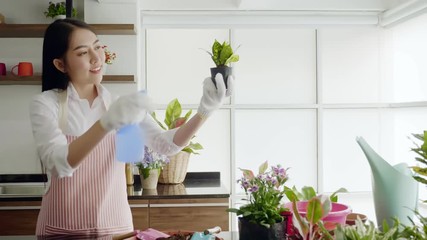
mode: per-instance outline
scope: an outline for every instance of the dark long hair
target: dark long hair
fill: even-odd
[[[68,87],[69,79],[68,75],[60,71],[54,66],[53,61],[55,59],[61,59],[61,58],[65,61],[65,54],[68,49],[70,37],[73,31],[78,28],[86,29],[94,32],[89,25],[82,21],[74,19],[62,19],[56,21],[49,25],[45,32],[43,44],[42,74],[42,91],[45,91],[53,89],[60,89],[64,90]]]

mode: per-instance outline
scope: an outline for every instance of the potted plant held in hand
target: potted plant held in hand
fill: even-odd
[[[286,229],[282,213],[286,210],[280,202],[285,195],[285,184],[288,180],[288,176],[285,169],[278,165],[273,167],[268,171],[268,163],[264,162],[259,168],[258,175],[255,175],[251,170],[241,169],[243,172],[243,177],[237,181],[245,191],[247,198],[242,200],[248,201],[248,204],[243,205],[239,208],[230,208],[226,211],[236,213],[239,217],[239,239],[258,239],[273,240],[286,239]]]
[[[53,20],[61,19],[65,19],[66,17],[66,4],[65,2],[61,2],[55,3],[51,1],[50,1],[48,7],[44,13],[45,16],[53,18]],[[75,8],[73,8],[72,11],[72,17],[73,17],[77,16],[77,12]]]
[[[227,87],[227,82],[228,76],[232,75],[232,67],[228,66],[230,63],[239,61],[239,56],[234,53],[232,48],[228,42],[224,41],[222,44],[216,40],[215,40],[212,46],[212,52],[207,51],[210,55],[216,66],[217,67],[211,68],[211,77],[214,82],[215,86],[217,84],[214,80],[217,73],[221,73],[223,77],[225,83],[226,89]]]
[[[195,151],[203,149],[202,145],[190,141],[188,145],[183,148],[181,152],[173,156],[169,156],[170,162],[163,169],[160,174],[159,182],[165,184],[178,184],[183,182],[185,178],[187,171],[190,154],[199,154]],[[164,124],[159,121],[156,116],[155,112],[152,113],[152,115],[155,120],[163,129],[168,130],[176,128],[182,125],[187,122],[192,113],[192,110],[189,110],[182,118],[182,109],[181,105],[177,99],[173,99],[167,106],[164,120]]]

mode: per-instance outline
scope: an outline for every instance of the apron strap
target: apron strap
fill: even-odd
[[[68,101],[67,90],[64,90],[58,93],[59,102],[59,104],[58,121],[59,127],[65,135],[65,130],[67,129],[68,111]]]

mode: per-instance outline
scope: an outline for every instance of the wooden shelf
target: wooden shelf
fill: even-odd
[[[39,75],[30,76],[26,77],[22,77],[10,75],[6,75],[8,76],[0,76],[0,85],[41,85],[41,76]],[[103,78],[103,83],[134,83],[134,76],[132,75],[104,75]]]
[[[40,38],[44,36],[45,31],[49,24],[0,24],[0,38]],[[134,26],[134,24],[89,24],[94,30],[96,34],[101,35],[135,35],[136,33]]]

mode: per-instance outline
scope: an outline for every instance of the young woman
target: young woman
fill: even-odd
[[[36,230],[37,235],[71,234],[76,235],[100,235],[124,233],[133,230],[132,216],[127,199],[124,164],[115,159],[115,131],[124,125],[138,123],[145,130],[147,146],[162,154],[172,155],[180,151],[190,140],[211,113],[220,107],[224,99],[230,95],[233,87],[233,78],[228,79],[228,90],[226,90],[221,74],[216,76],[216,88],[210,78],[205,79],[203,86],[203,95],[196,115],[180,128],[168,131],[163,131],[149,114],[152,110],[149,98],[145,94],[136,93],[121,97],[115,100],[101,84],[102,78],[102,69],[105,57],[102,45],[95,34],[86,23],[76,20],[66,19],[54,21],[47,29],[44,36],[43,53],[42,93],[36,96],[30,106],[30,114],[34,137],[40,159],[47,170],[49,181],[49,189],[43,197]]]

